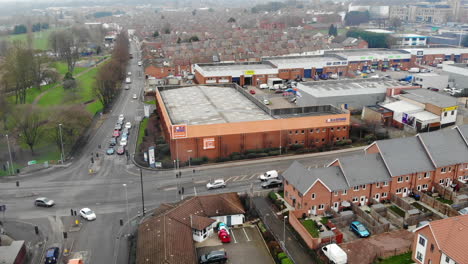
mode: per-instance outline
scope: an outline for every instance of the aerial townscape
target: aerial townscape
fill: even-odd
[[[468,264],[468,0],[372,0],[0,0],[0,264],[206,264],[210,263],[255,264]]]

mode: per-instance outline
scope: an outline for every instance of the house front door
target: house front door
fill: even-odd
[[[338,212],[339,206],[339,202],[334,202],[333,209],[334,211]]]
[[[376,193],[378,194],[375,194],[375,199],[378,203],[380,199],[380,193]]]
[[[316,206],[315,205],[311,207],[310,214],[312,215],[316,215]]]
[[[365,205],[366,201],[366,197],[365,196],[361,196],[360,199],[360,204],[361,206]]]
[[[408,189],[405,187],[403,190],[403,194],[402,195],[403,197],[407,197],[408,195]]]

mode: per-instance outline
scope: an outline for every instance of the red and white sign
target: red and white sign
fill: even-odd
[[[215,138],[204,138],[203,141],[203,148],[204,150],[211,149],[215,149]]]
[[[187,136],[187,125],[185,124],[182,124],[178,125],[173,125],[172,128],[172,138],[186,138]]]

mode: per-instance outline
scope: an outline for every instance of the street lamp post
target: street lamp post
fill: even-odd
[[[142,201],[142,215],[145,216],[145,207],[144,198],[143,183],[143,179],[142,170],[140,167],[140,180]]]
[[[59,130],[61,145],[61,162],[63,165],[65,157],[64,156],[63,140],[62,135],[62,125],[60,122],[59,126]]]
[[[8,148],[10,160],[11,174],[12,175],[16,174],[14,172],[14,167],[12,159],[11,151],[10,147],[8,134],[6,134],[6,137]]]
[[[283,246],[286,247],[285,232],[285,227],[286,221],[288,217],[289,216],[284,216],[283,227]]]
[[[126,204],[126,208],[127,222],[129,222],[129,216],[128,201],[128,197],[127,188],[127,184],[122,184],[125,189]]]

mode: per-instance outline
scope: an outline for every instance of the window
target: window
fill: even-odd
[[[354,186],[353,190],[354,188],[354,191],[359,191],[359,186]]]
[[[322,132],[326,132],[326,128],[324,128],[323,127]]]
[[[366,185],[361,185],[361,189],[365,190],[366,189]]]
[[[426,239],[424,237],[420,236],[419,239],[419,244],[424,247],[425,245]]]
[[[454,112],[456,111],[451,111],[451,115],[454,115]]]
[[[428,184],[423,184],[422,187],[423,190],[427,190],[428,188]]]
[[[434,248],[434,244],[431,244],[430,249],[431,252],[433,252],[435,247]]]
[[[316,198],[316,194],[314,193],[312,193],[312,197],[311,195],[312,199],[314,199]]]
[[[444,117],[447,117],[447,112],[444,112]]]
[[[429,178],[430,176],[430,172],[426,172],[425,174],[425,178]]]
[[[315,142],[318,143],[319,141],[319,139],[315,139]]]
[[[324,204],[320,204],[318,207],[318,210],[323,210],[325,205]]]
[[[334,196],[338,196],[338,191],[334,191]]]
[[[338,137],[336,137],[336,141],[340,141],[340,138]]]
[[[292,131],[289,131],[290,136],[292,133]]]
[[[450,258],[447,256],[446,255],[445,262],[449,263],[450,262]]]
[[[352,201],[354,202],[358,202],[358,197],[353,197]]]
[[[330,127],[330,131],[333,132],[334,130],[333,126],[331,129]]]
[[[384,181],[383,186],[388,186],[388,182],[386,181]]]
[[[443,184],[444,183],[444,179],[440,179],[439,182],[439,184]]]
[[[402,192],[402,188],[398,188],[396,191],[397,194],[400,194]]]
[[[342,140],[345,140],[345,137],[342,137]]]
[[[316,131],[316,133],[320,133],[320,129],[317,128]]]
[[[403,177],[401,176],[397,178],[397,182],[399,183],[403,182]]]
[[[305,132],[305,130],[302,130],[301,133],[304,134]]]
[[[314,131],[314,129],[310,129],[310,133],[313,133]]]
[[[321,141],[324,142],[325,142],[325,138],[322,138]]]
[[[418,250],[416,257],[419,261],[422,261],[423,260],[423,256]]]
[[[387,195],[387,192],[383,192],[382,195],[383,198],[387,197],[388,193]]]
[[[340,127],[337,127],[337,131],[340,131]]]
[[[376,184],[377,189],[379,186],[380,188],[380,183],[378,181]]]
[[[418,174],[418,179],[422,179],[423,174],[422,176],[422,174]]]
[[[452,171],[452,167],[448,167],[448,171],[451,172]]]
[[[343,127],[343,130],[346,130],[346,127]]]
[[[343,190],[342,193],[342,195],[347,195],[347,190]]]
[[[408,182],[410,178],[409,176],[406,176],[406,181]]]
[[[296,136],[298,134],[298,130],[296,130],[295,132]]]

